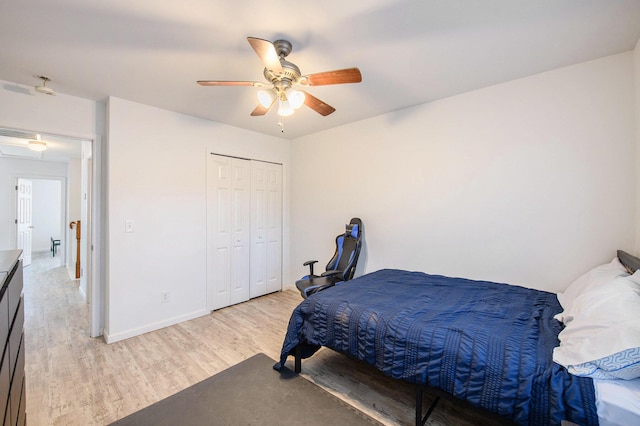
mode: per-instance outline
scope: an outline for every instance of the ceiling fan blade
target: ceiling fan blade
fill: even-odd
[[[304,103],[309,107],[315,111],[323,116],[327,116],[335,111],[335,109],[329,105],[305,91],[303,91],[305,94],[305,99]]]
[[[261,104],[259,103],[250,115],[253,116],[262,116],[266,114],[270,109],[274,102],[273,101],[269,107],[265,107]]]
[[[280,62],[280,59],[273,43],[267,40],[251,37],[246,38],[267,69],[278,72],[283,72],[282,66]]]
[[[359,69],[356,67],[351,68],[318,73],[305,76],[301,79],[301,84],[311,86],[331,85],[335,84],[358,83],[362,81],[362,76]]]
[[[204,86],[248,86],[261,87],[265,85],[259,82],[247,81],[197,81],[197,84]]]

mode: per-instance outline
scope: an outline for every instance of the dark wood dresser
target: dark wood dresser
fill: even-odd
[[[23,327],[24,323],[23,274],[21,255],[22,250],[5,250],[0,252],[0,347],[1,351],[0,362],[0,421],[5,425],[26,425],[25,373],[25,351]]]

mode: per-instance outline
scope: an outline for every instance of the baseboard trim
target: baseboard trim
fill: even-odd
[[[110,333],[105,326],[103,332],[103,336],[107,344],[113,343],[150,332],[154,331],[186,321],[200,317],[209,314],[210,312],[206,310],[199,310],[190,313],[170,318],[140,327],[116,333]]]

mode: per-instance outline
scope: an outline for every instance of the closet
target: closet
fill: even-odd
[[[207,161],[207,309],[213,310],[239,303],[272,292],[282,290],[282,165],[209,153]]]

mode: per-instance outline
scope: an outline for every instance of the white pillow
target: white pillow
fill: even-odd
[[[640,377],[640,347],[634,347],[593,361],[575,365],[570,365],[567,367],[569,372],[574,375],[601,379],[613,379],[632,380]]]
[[[625,268],[616,257],[609,263],[594,268],[581,276],[577,279],[562,293],[557,294],[558,300],[565,311],[570,310],[575,299],[582,294],[593,289],[597,288],[618,277],[629,275]],[[564,322],[564,312],[554,316],[558,320]]]
[[[630,276],[616,278],[603,285],[582,294],[573,301],[571,309],[564,312],[565,327],[559,335],[560,346],[553,350],[553,361],[568,368],[571,373],[592,377],[633,379],[640,376],[638,353],[640,355],[640,270]]]

